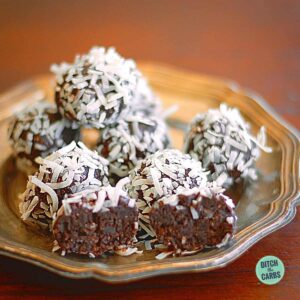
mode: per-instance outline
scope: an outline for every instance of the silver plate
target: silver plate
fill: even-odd
[[[257,164],[260,171],[260,178],[256,183],[248,187],[241,197],[237,208],[238,220],[238,230],[233,242],[225,248],[208,250],[189,257],[175,257],[159,261],[154,258],[156,251],[149,251],[141,255],[135,255],[128,257],[113,256],[106,258],[90,259],[73,256],[62,257],[55,253],[51,253],[51,238],[33,232],[20,221],[17,208],[18,202],[18,193],[25,191],[26,177],[16,170],[6,135],[8,121],[13,112],[21,107],[37,101],[46,94],[49,99],[53,98],[53,87],[52,76],[41,76],[28,81],[14,88],[0,97],[0,133],[2,142],[0,146],[1,155],[0,162],[0,252],[5,255],[29,262],[67,277],[78,278],[87,278],[91,277],[110,282],[123,282],[157,275],[188,272],[203,272],[223,267],[239,257],[248,249],[262,238],[289,223],[294,217],[296,213],[296,206],[299,202],[299,139],[297,131],[280,118],[266,103],[263,99],[254,93],[241,88],[235,83],[215,78],[203,76],[155,64],[140,64],[141,69],[148,78],[152,86],[162,99],[166,107],[175,104],[179,104],[179,109],[172,117],[170,122],[173,126],[171,132],[175,147],[181,148],[183,139],[182,124],[187,124],[196,113],[205,111],[209,108],[216,107],[222,102],[239,108],[244,116],[251,124],[255,133],[262,124],[267,128],[268,138],[268,144],[275,150],[270,154],[263,154]]]

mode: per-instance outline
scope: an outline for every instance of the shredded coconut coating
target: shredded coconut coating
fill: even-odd
[[[144,77],[140,77],[138,81],[137,87],[136,90],[134,98],[133,96],[131,107],[132,105],[132,113],[139,112],[143,112],[148,115],[160,116],[164,113],[163,110],[161,101],[158,97],[152,90],[149,85],[147,81]]]
[[[21,196],[20,211],[21,217],[25,222],[39,225],[45,228],[51,228],[52,219],[61,205],[62,200],[66,194],[73,194],[88,188],[95,188],[99,186],[104,186],[108,185],[108,161],[86,147],[83,143],[79,142],[78,145],[74,142],[60,149],[44,159],[40,158],[38,161],[40,165],[39,170],[35,175],[29,177],[26,190]]]
[[[121,178],[128,176],[129,171],[137,165],[138,161],[159,150],[162,150],[170,146],[170,141],[166,124],[162,119],[152,116],[148,116],[143,113],[139,112],[129,116],[124,120],[119,121],[119,123],[114,126],[107,127],[102,130],[100,134],[100,139],[97,148],[98,153],[110,161],[109,168],[110,177],[114,183],[116,182]]]
[[[149,156],[143,160],[139,161],[137,165],[129,174],[131,182],[129,186],[129,196],[137,200],[137,205],[140,212],[139,215],[139,221],[140,229],[146,232],[141,238],[155,237],[155,233],[150,224],[149,217],[149,213],[153,204],[161,197],[178,193],[182,189],[204,186],[207,184],[207,175],[203,170],[200,162],[192,159],[189,155],[181,153],[179,150],[171,149],[165,149]]]
[[[108,125],[116,122],[126,115],[131,107],[131,103],[137,88],[138,81],[141,77],[140,73],[137,69],[134,61],[129,59],[125,59],[118,54],[114,48],[93,47],[86,55],[77,56],[72,64],[63,63],[59,65],[53,65],[50,70],[56,74],[56,102],[60,113],[70,120],[75,120],[85,127],[102,128]]]
[[[213,199],[214,197],[219,198],[221,197],[230,211],[234,212],[232,211],[235,209],[235,205],[232,199],[228,196],[224,194],[225,189],[217,185],[216,182],[210,182],[203,186],[199,187],[195,187],[191,189],[182,189],[179,193],[168,196],[165,196],[159,199],[153,206],[155,208],[160,208],[161,204],[166,205],[176,206],[179,210],[181,209],[178,205],[182,198],[190,198],[194,201],[185,202],[189,206],[194,206],[199,203],[205,198]],[[235,220],[238,217],[234,216]],[[190,217],[193,217],[192,213]]]
[[[202,162],[204,168],[211,172],[210,180],[216,181],[219,186],[229,187],[235,183],[239,182],[243,179],[250,179],[255,180],[257,177],[255,167],[255,163],[260,155],[260,149],[270,153],[271,149],[265,146],[266,139],[264,128],[261,128],[257,138],[254,138],[250,133],[250,126],[243,118],[237,108],[228,108],[225,104],[221,104],[219,109],[210,109],[206,114],[198,114],[192,122],[188,133],[185,140],[184,152],[189,153],[193,158]]]
[[[31,170],[38,167],[37,166],[34,161],[39,156],[44,157],[75,140],[78,141],[80,136],[79,130],[76,124],[65,119],[62,119],[55,106],[45,101],[41,101],[22,110],[14,116],[10,123],[8,131],[9,142],[17,159],[17,167],[24,171]]]

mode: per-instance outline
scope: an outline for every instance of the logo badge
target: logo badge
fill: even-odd
[[[267,285],[272,285],[276,284],[281,281],[283,277],[285,272],[285,268],[283,263],[278,257],[272,256],[265,256],[259,260],[256,266],[256,275],[259,280],[263,283]]]

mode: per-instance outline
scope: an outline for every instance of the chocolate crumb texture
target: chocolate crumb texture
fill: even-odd
[[[127,177],[117,183],[116,187],[107,186],[94,189],[88,189],[82,192],[69,196],[63,200],[63,204],[59,210],[53,224],[53,234],[56,241],[56,248],[60,250],[63,255],[73,253],[83,255],[87,255],[90,257],[96,257],[109,251],[124,252],[124,249],[134,249],[132,247],[138,226],[138,212],[135,200],[128,197],[123,187],[128,181]]]
[[[210,187],[196,188],[184,191],[174,195],[163,197],[154,204],[149,214],[150,218],[150,223],[157,236],[158,242],[163,244],[176,254],[180,254],[185,251],[200,251],[206,247],[221,247],[227,244],[234,234],[237,218],[234,209],[233,201],[222,193],[219,187],[215,186]]]

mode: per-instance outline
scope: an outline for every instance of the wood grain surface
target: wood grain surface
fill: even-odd
[[[194,70],[199,72],[233,79],[263,95],[285,119],[299,129],[300,97],[300,1],[274,0],[262,1],[258,0],[248,1],[165,1],[161,0],[145,1],[84,1],[70,0],[66,1],[0,0],[0,91],[4,91],[16,83],[34,75],[47,72],[51,63],[66,60],[71,60],[75,53],[81,53],[89,49],[90,45],[114,45],[123,55],[141,60],[157,61]],[[0,298],[23,298],[34,299],[51,297],[57,299],[67,297],[73,298],[124,299],[198,299],[202,298],[237,299],[300,299],[300,218],[299,213],[292,223],[261,241],[235,262],[223,269],[203,274],[190,274],[159,277],[128,284],[110,285],[93,280],[69,280],[27,264],[4,257],[0,257]],[[258,260],[265,255],[274,255],[280,257],[286,267],[286,275],[280,283],[274,286],[267,286],[259,283],[255,275],[255,266]]]

